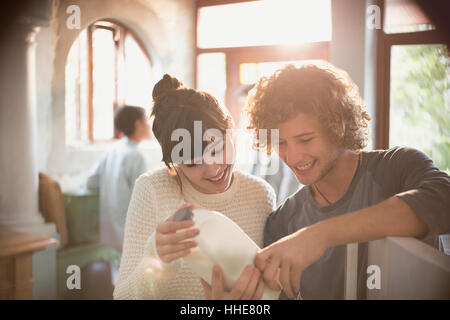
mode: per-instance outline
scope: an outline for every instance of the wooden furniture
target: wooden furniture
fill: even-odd
[[[32,256],[33,252],[44,249],[48,247],[58,245],[58,241],[52,238],[14,231],[0,226],[0,300],[9,299],[32,299],[32,290],[34,282],[32,275]]]
[[[60,248],[64,248],[68,243],[68,234],[65,209],[64,198],[59,183],[51,178],[51,177],[43,173],[39,173],[39,210],[44,217],[46,222],[51,222],[55,223],[57,231],[60,236]]]

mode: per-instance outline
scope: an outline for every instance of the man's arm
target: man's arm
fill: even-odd
[[[394,196],[376,205],[339,216],[324,220],[300,230],[276,242],[260,251],[256,257],[256,265],[263,273],[264,280],[273,290],[280,290],[276,280],[277,269],[280,268],[280,281],[287,296],[291,298],[300,290],[300,281],[302,272],[310,265],[319,259],[327,248],[339,245],[356,242],[364,242],[391,236],[416,237],[421,239],[428,231],[427,227],[407,204],[399,198]]]
[[[420,238],[424,237],[428,232],[428,228],[409,206],[408,204],[398,197],[394,196],[376,205],[343,215],[318,222],[313,228],[318,228],[327,247],[356,242],[365,242],[391,236],[413,237]]]
[[[430,244],[434,244],[434,237],[438,234],[450,232],[450,177],[444,172],[439,170],[431,159],[424,153],[418,150],[411,148],[396,148],[392,157],[397,159],[397,161],[393,161],[394,165],[393,179],[401,184],[400,189],[396,194],[397,197],[402,199],[426,225],[428,228],[428,233],[422,240]]]

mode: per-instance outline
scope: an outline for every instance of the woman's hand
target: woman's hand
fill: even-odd
[[[156,249],[160,258],[163,262],[168,263],[177,259],[185,256],[190,253],[190,249],[197,246],[197,242],[191,239],[199,234],[199,229],[191,228],[194,224],[194,221],[190,220],[182,221],[173,221],[173,214],[170,218],[160,224],[156,228]],[[194,209],[192,205],[189,205],[190,209]],[[184,208],[187,206],[183,206],[179,210]]]
[[[264,292],[264,283],[262,279],[261,274],[258,269],[251,265],[245,267],[240,277],[233,287],[229,292],[224,289],[223,273],[219,265],[215,265],[213,269],[211,285],[208,284],[204,279],[200,278],[200,280],[205,291],[207,298],[213,300],[260,300]]]

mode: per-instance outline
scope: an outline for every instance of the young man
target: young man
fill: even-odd
[[[150,128],[146,118],[145,109],[133,106],[124,106],[117,109],[114,116],[114,121],[115,127],[124,137],[114,145],[113,149],[106,153],[99,163],[94,167],[89,176],[87,183],[87,187],[91,189],[99,189],[100,195],[100,234],[101,242],[113,248],[121,254],[127,211],[135,181],[143,173],[147,170],[147,166],[146,161],[142,153],[138,150],[138,145],[141,141],[150,137]]]
[[[247,109],[250,121],[250,129],[279,129],[278,154],[305,186],[281,205],[267,220],[264,237],[265,248],[257,254],[256,264],[268,285],[274,289],[280,289],[280,282],[285,294],[291,299],[301,290],[303,299],[343,299],[344,295],[345,244],[360,242],[359,284],[358,297],[364,298],[366,278],[367,241],[393,236],[415,237],[432,244],[436,234],[450,232],[450,179],[447,174],[438,170],[430,158],[418,150],[398,147],[387,150],[363,151],[367,143],[369,115],[355,85],[346,73],[327,63],[302,65],[299,69],[291,65],[274,73],[271,77],[261,79],[251,94]],[[262,148],[266,143],[259,141]]]

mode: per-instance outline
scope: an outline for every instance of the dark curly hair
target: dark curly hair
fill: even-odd
[[[366,107],[359,93],[358,88],[345,71],[339,69],[324,61],[306,63],[297,68],[292,65],[288,65],[268,77],[261,78],[249,94],[249,98],[245,110],[250,123],[247,129],[254,129],[255,133],[260,129],[274,129],[281,123],[296,116],[300,112],[316,115],[324,125],[331,140],[339,145],[352,150],[358,150],[364,148],[367,144],[369,114],[365,111]],[[266,149],[268,154],[272,151],[270,137],[265,141],[260,140],[258,134],[255,134],[255,146],[257,150]]]

